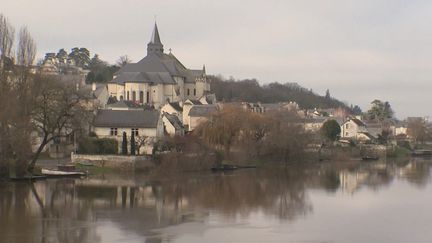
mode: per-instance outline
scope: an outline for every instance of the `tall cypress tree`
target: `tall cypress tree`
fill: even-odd
[[[126,132],[123,132],[122,147],[122,153],[123,155],[127,155],[127,137]]]
[[[135,138],[134,132],[131,133],[130,149],[130,153],[131,155],[135,155],[136,151],[136,147]]]

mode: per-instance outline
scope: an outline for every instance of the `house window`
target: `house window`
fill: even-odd
[[[349,124],[347,124],[345,126],[347,130],[349,128]]]
[[[135,103],[136,99],[136,92],[134,91],[132,91],[132,99]]]
[[[150,100],[148,99],[150,99],[148,90],[146,93],[146,103],[150,103]]]
[[[348,132],[345,132],[345,136],[348,137]]]
[[[194,89],[194,96],[196,96],[196,89]]]
[[[129,91],[127,91],[127,98],[125,99],[130,100],[129,93]]]
[[[187,89],[187,94],[189,97],[190,93],[190,89]]]
[[[117,136],[118,134],[118,129],[116,128],[110,128],[110,135],[113,136]]]
[[[132,128],[131,130],[131,134],[134,134],[135,136],[139,136],[139,129],[137,128]]]
[[[121,94],[120,99],[121,102],[124,98]]]
[[[142,104],[144,100],[144,93],[145,92],[141,91],[140,92],[139,102]]]

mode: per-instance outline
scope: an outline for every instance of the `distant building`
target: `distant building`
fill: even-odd
[[[342,122],[341,129],[341,139],[351,139],[361,141],[369,141],[374,140],[377,138],[372,135],[369,132],[365,123],[359,119],[355,118],[350,118],[343,123]]]
[[[213,114],[219,110],[217,109],[219,109],[217,105],[195,105],[197,106],[192,106],[188,113],[187,117],[188,131],[192,131],[198,127],[201,123],[208,121],[208,120],[211,116]]]
[[[126,132],[128,139],[128,144],[130,144],[130,137],[133,132],[136,139],[140,137],[146,137],[150,140],[155,141],[163,136],[164,130],[162,120],[158,111],[156,110],[99,110],[96,116],[93,126],[93,130],[99,138],[112,138],[117,140],[119,144],[119,152],[120,150],[123,137],[123,132]],[[152,150],[152,143],[147,146],[143,147],[141,153],[150,154]]]
[[[164,126],[164,130],[165,134],[172,136],[176,136],[175,135],[179,136],[183,136],[185,133],[185,129],[182,123],[178,117],[178,116],[166,113],[164,113],[163,112],[162,119]]]
[[[108,87],[109,95],[117,98],[117,100],[126,100],[136,102],[140,104],[148,104],[158,108],[169,102],[175,102],[184,101],[188,99],[198,99],[209,93],[210,89],[209,81],[207,80],[205,68],[195,70],[186,68],[172,53],[165,54],[163,45],[160,38],[156,23],[155,25],[151,39],[147,46],[147,56],[138,62],[127,64],[116,73],[114,79],[108,83]]]

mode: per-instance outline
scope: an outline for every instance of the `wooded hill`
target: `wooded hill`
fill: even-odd
[[[321,96],[295,83],[287,83],[283,84],[276,82],[263,85],[260,85],[256,79],[234,80],[226,80],[219,76],[215,76],[209,75],[208,77],[211,81],[211,92],[216,94],[217,99],[226,102],[237,102],[241,101],[246,102],[276,103],[293,101],[298,103],[300,107],[304,109],[323,108],[322,109],[344,107],[350,109],[345,103],[333,98],[328,94],[325,96]]]

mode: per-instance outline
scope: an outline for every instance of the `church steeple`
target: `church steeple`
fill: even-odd
[[[148,43],[147,52],[148,56],[151,53],[163,53],[164,49],[163,50],[163,45],[161,42],[158,29],[156,22],[155,23],[154,28],[152,34],[150,42]]]

